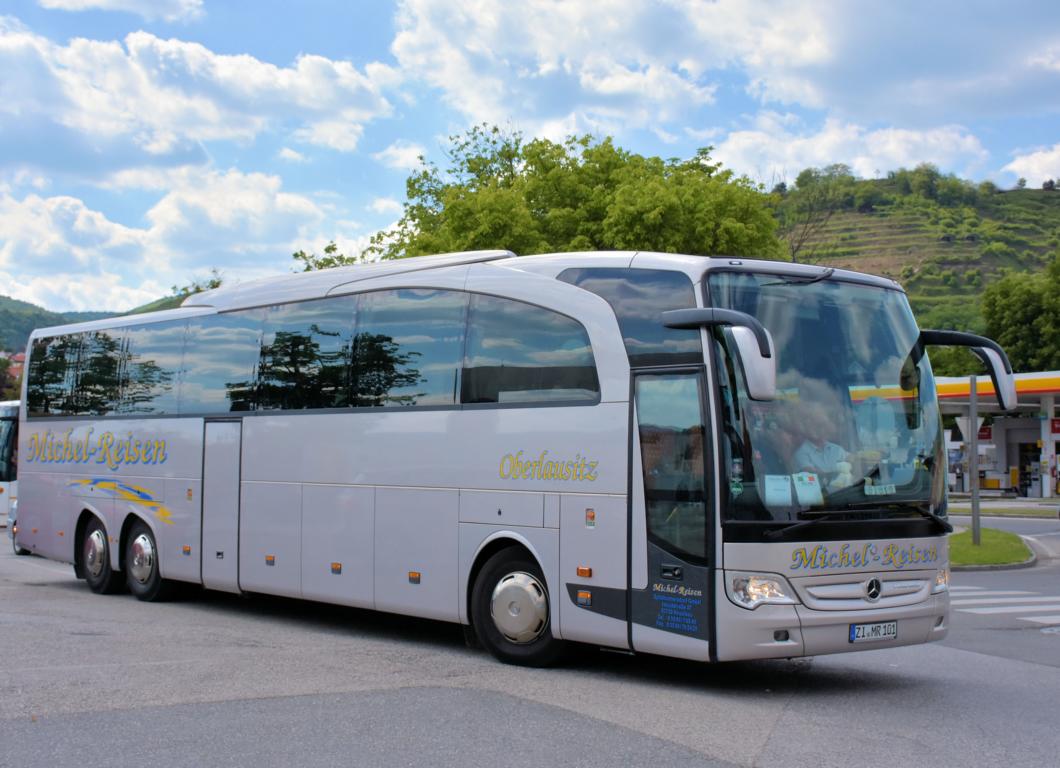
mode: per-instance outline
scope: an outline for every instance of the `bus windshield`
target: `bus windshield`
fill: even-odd
[[[717,331],[724,413],[723,455],[728,475],[725,519],[747,521],[883,518],[945,514],[945,472],[941,423],[930,364],[918,347],[919,332],[903,292],[851,282],[771,274],[724,272],[709,274],[708,287],[711,304],[752,314],[770,330],[776,347],[778,397],[772,402],[749,401],[738,366],[732,365],[724,333]]]

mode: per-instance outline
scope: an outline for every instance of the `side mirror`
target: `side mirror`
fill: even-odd
[[[973,334],[954,331],[922,330],[918,346],[921,350],[925,346],[967,346],[987,367],[999,405],[1003,411],[1013,411],[1017,406],[1017,397],[1014,377],[1010,361],[1002,348],[993,340]]]
[[[663,325],[673,328],[691,328],[725,326],[729,327],[751,399],[762,401],[770,401],[776,398],[776,375],[775,350],[770,333],[756,318],[743,312],[714,308],[695,308],[666,311],[662,313]]]

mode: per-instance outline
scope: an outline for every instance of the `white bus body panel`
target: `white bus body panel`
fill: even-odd
[[[202,464],[202,419],[100,420],[55,420],[26,421],[20,435],[20,477],[25,494],[19,505],[27,525],[20,525],[20,544],[38,554],[65,562],[73,562],[77,521],[84,510],[99,516],[107,531],[112,565],[120,563],[120,534],[124,523],[131,514],[144,521],[155,534],[162,576],[198,582],[201,503],[199,493]],[[183,554],[184,546],[192,547],[189,557]]]
[[[304,484],[302,490],[301,574],[302,596],[309,599],[364,608],[374,608],[374,543],[375,489],[370,487]]]

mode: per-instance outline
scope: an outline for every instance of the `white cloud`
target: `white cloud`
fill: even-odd
[[[303,163],[307,161],[306,157],[301,153],[288,147],[283,147],[277,154],[278,158],[287,162],[298,163]]]
[[[192,20],[202,16],[203,0],[37,0],[43,8],[70,11],[100,10],[109,11],[123,11],[137,14],[147,20],[162,19],[170,21]]]
[[[30,302],[54,311],[104,311],[123,312],[155,300],[170,293],[169,286],[149,280],[131,286],[120,274],[105,272],[91,274],[67,272],[25,279],[21,277],[17,279],[0,271],[0,283],[8,283],[14,286],[11,294],[13,298]]]
[[[288,242],[313,229],[325,218],[324,212],[307,197],[282,191],[280,177],[257,173],[243,173],[235,169],[224,172],[188,172],[178,184],[147,212],[146,218],[150,225],[147,234],[147,243],[150,250],[167,258],[170,262],[196,266],[237,265],[259,262],[262,256],[279,264],[289,253],[278,252],[280,243]]]
[[[405,72],[440,89],[446,102],[475,121],[501,122],[510,117],[533,125],[559,120],[574,110],[595,121],[614,120],[641,127],[673,120],[714,99],[714,83],[702,82],[697,72],[678,64],[686,51],[676,51],[643,33],[654,16],[674,18],[674,10],[644,1],[606,0],[590,4],[530,0],[519,4],[499,4],[483,0],[473,0],[457,5],[441,0],[406,0],[399,7],[392,50]]]
[[[1016,176],[1026,178],[1031,186],[1036,186],[1049,179],[1055,180],[1060,179],[1060,142],[1049,148],[1044,148],[1024,154],[1018,155],[1002,169]]]
[[[832,0],[773,0],[767,4],[746,0],[603,0],[592,3],[564,3],[548,0],[501,3],[494,0],[400,0],[391,49],[407,76],[440,90],[447,103],[473,122],[514,120],[536,134],[539,126],[575,114],[577,123],[593,122],[612,132],[643,128],[673,134],[718,102],[722,105],[739,89],[765,107],[826,110],[845,120],[866,125],[895,123],[923,129],[940,124],[972,122],[977,117],[1038,109],[1056,114],[1060,106],[1049,94],[1060,90],[1060,45],[1055,32],[1060,21],[1060,5],[1039,4],[1034,13],[1013,14],[1004,4],[987,5],[961,17],[960,34],[946,34],[965,7],[955,0],[923,5],[912,16],[904,3],[878,5],[869,14],[859,4]]]
[[[299,141],[336,150],[342,152],[351,152],[355,150],[363,132],[363,127],[357,123],[332,120],[326,120],[295,131],[294,137]]]
[[[395,199],[387,197],[379,197],[372,200],[368,207],[368,209],[376,213],[384,214],[382,213],[399,214],[402,210],[402,204]]]
[[[421,145],[403,140],[398,140],[379,152],[373,153],[371,157],[388,167],[403,170],[414,170],[420,165],[419,156],[426,156],[426,151]]]
[[[144,242],[144,232],[109,221],[103,214],[88,208],[80,199],[67,196],[41,197],[33,193],[20,200],[6,193],[0,196],[0,268],[7,269],[17,267],[24,273],[44,276],[68,270],[76,266],[89,267],[105,258],[124,260],[141,248]]]
[[[169,175],[170,190],[148,211],[144,227],[131,227],[113,221],[71,196],[42,197],[31,193],[20,199],[0,190],[0,279],[11,275],[12,295],[39,303],[51,309],[127,309],[166,294],[168,285],[180,284],[214,266],[235,279],[285,271],[290,265],[290,253],[319,238],[327,215],[309,198],[283,191],[279,177],[233,170],[222,172],[186,169]]]
[[[109,151],[130,153],[129,147],[149,158],[171,157],[194,152],[198,143],[221,140],[250,141],[265,130],[291,131],[300,140],[345,151],[354,149],[366,123],[391,111],[380,84],[392,85],[397,77],[392,69],[377,63],[359,71],[352,63],[302,54],[289,67],[280,67],[247,55],[220,55],[197,43],[160,38],[143,31],[131,33],[121,42],[105,42],[76,38],[62,46],[32,32],[8,16],[0,19],[0,106],[0,122],[34,131],[53,130],[70,144],[85,143],[85,154]]]
[[[713,156],[729,168],[767,183],[777,180],[792,180],[802,169],[837,163],[846,163],[860,176],[870,178],[881,172],[928,162],[961,175],[971,175],[986,162],[988,154],[978,138],[960,126],[944,126],[920,131],[894,128],[873,130],[830,117],[817,132],[800,132],[789,116],[763,112],[752,129],[732,131],[717,146]]]

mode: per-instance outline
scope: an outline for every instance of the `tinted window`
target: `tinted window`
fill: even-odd
[[[346,407],[349,403],[348,373],[351,350],[351,341],[356,301],[355,296],[330,299],[271,307],[267,313],[260,356],[257,403],[259,409],[293,409]]]
[[[81,344],[80,333],[36,340],[32,347],[27,386],[27,410],[32,415],[61,415],[74,413],[73,395]]]
[[[588,336],[582,326],[573,319],[542,308],[515,301],[480,295],[472,296],[462,395],[463,403],[522,403],[531,402],[596,400],[599,392],[598,380]]]
[[[670,551],[698,558],[706,558],[706,507],[704,445],[704,425],[701,407],[701,378],[696,374],[642,375],[636,379],[636,402],[643,467],[648,536],[657,544]]]
[[[93,331],[82,334],[73,400],[73,412],[84,415],[106,415],[117,410],[120,383],[119,375],[124,337],[124,329],[103,331]]]
[[[696,307],[693,286],[686,274],[664,270],[603,268],[567,269],[558,278],[598,295],[608,301],[616,315],[623,337],[631,366],[644,366],[686,364],[701,364],[703,360],[700,331],[696,329],[670,329],[662,324],[661,313],[667,310]]]
[[[18,423],[16,418],[0,418],[0,482],[8,482],[16,480],[16,458]]]
[[[207,316],[190,320],[183,361],[179,413],[212,413],[251,410],[254,406],[254,387],[258,362],[264,310],[249,310]]]
[[[121,414],[136,414],[157,415],[177,413],[177,387],[182,358],[186,326],[186,321],[172,321],[131,327],[126,330],[125,351],[121,376],[121,391],[117,412]]]
[[[467,295],[459,292],[419,289],[401,289],[359,295],[353,366],[353,404],[358,406],[435,405],[454,404],[462,361]]]

